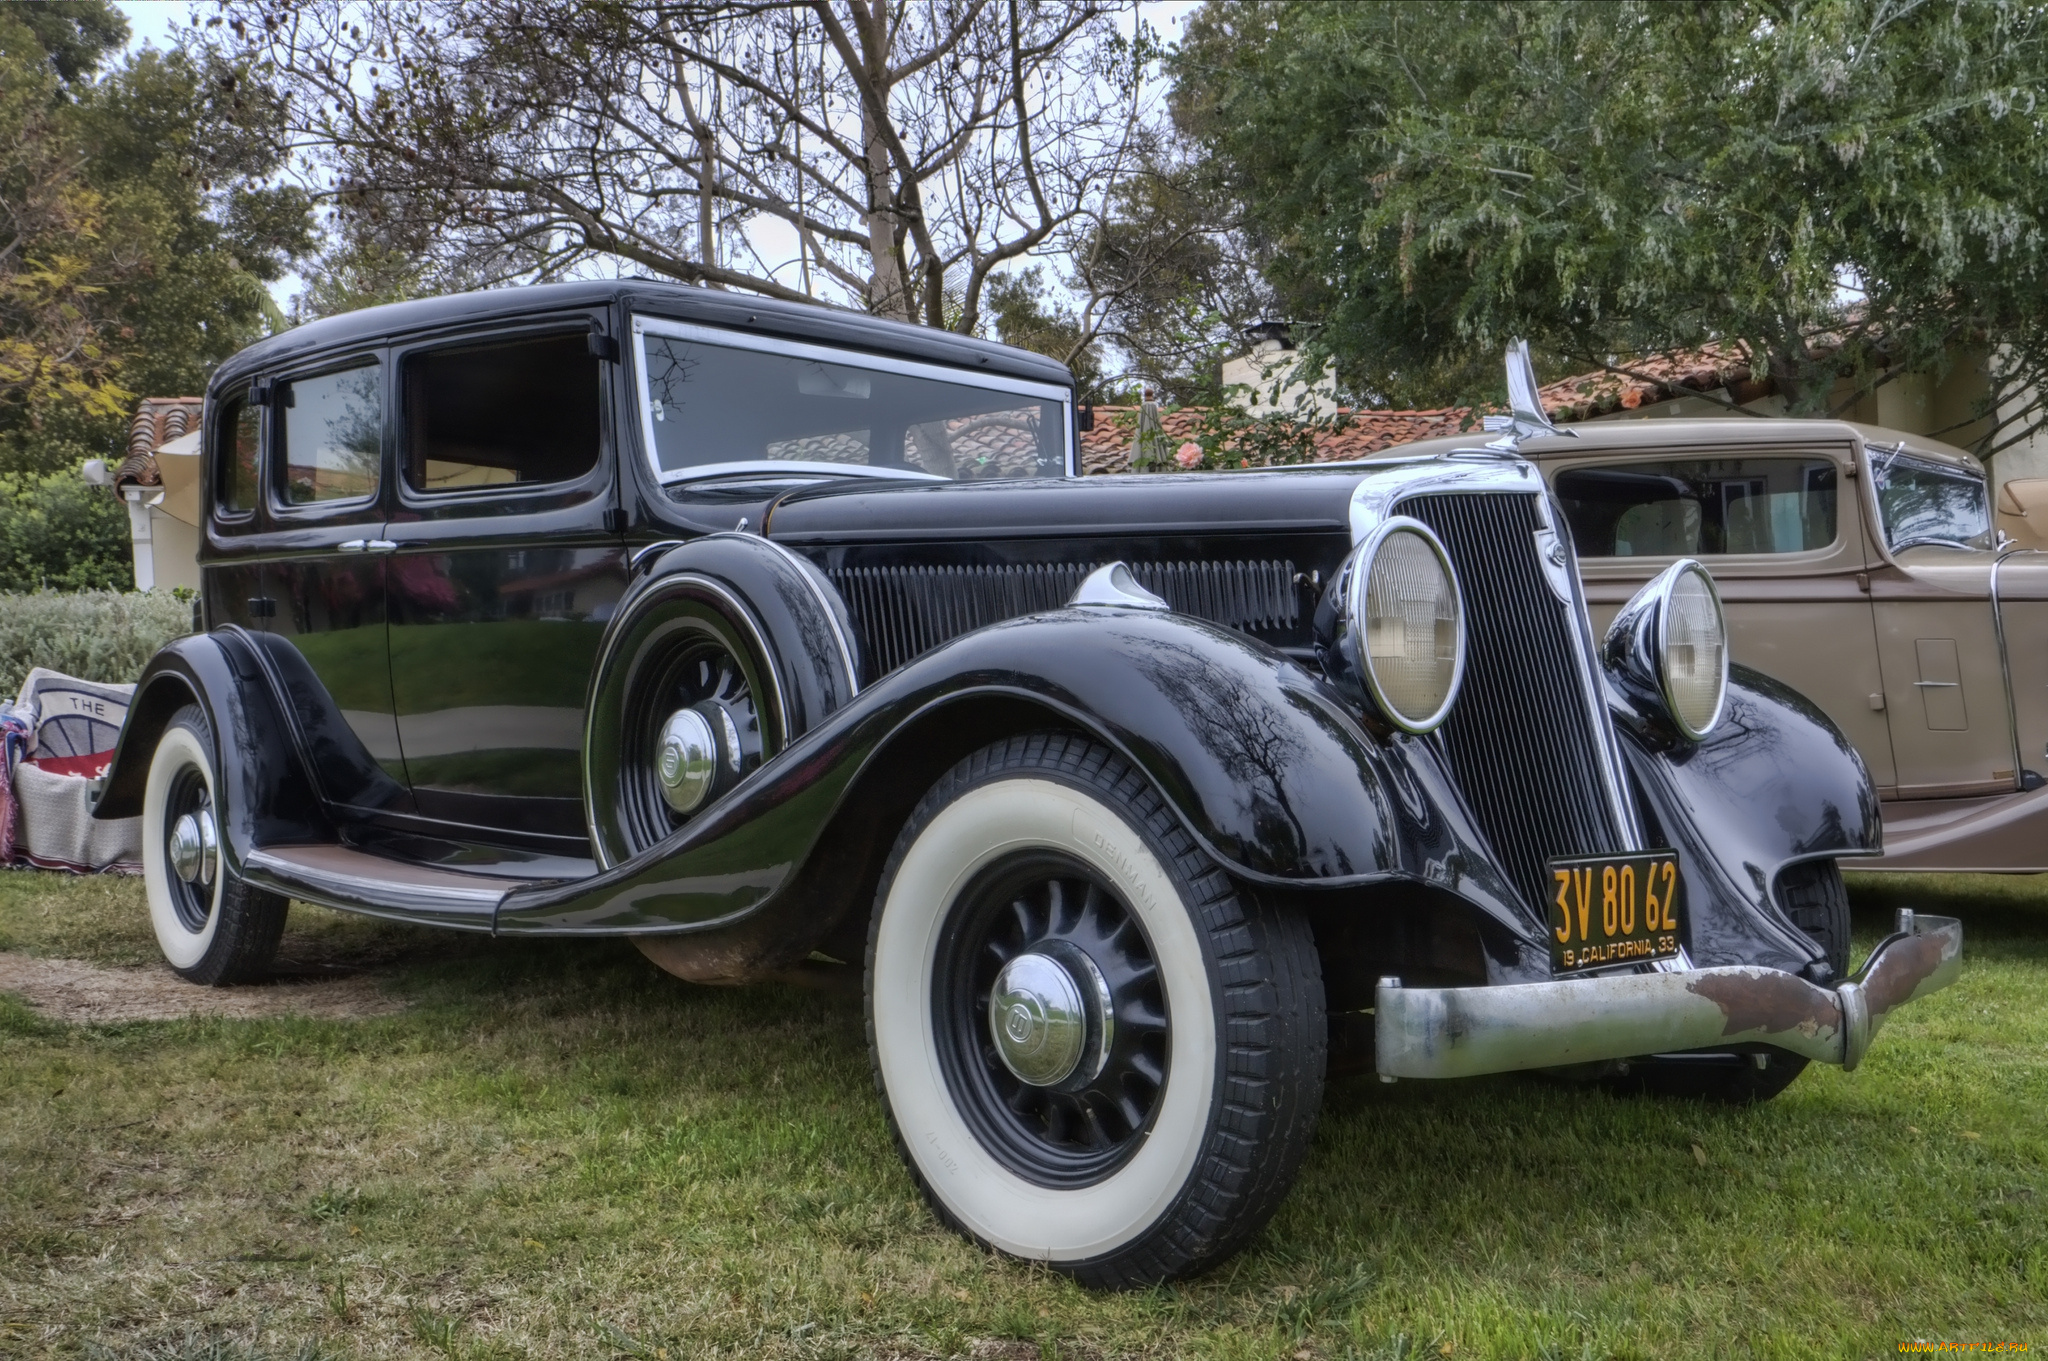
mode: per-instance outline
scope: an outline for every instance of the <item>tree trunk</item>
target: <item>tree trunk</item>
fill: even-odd
[[[864,100],[862,126],[868,190],[867,226],[872,266],[869,294],[870,308],[879,315],[908,322],[916,320],[900,255],[900,230],[891,183],[891,165],[887,145],[872,109]],[[889,93],[887,82],[888,54],[876,44],[865,51],[866,65],[864,75],[877,102],[886,107]],[[887,0],[871,0],[873,34],[888,34]]]

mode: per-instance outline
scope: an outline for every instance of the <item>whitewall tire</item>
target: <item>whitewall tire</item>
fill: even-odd
[[[189,705],[172,717],[152,754],[144,792],[142,860],[151,925],[167,964],[187,980],[208,985],[239,983],[261,975],[272,964],[289,905],[284,897],[250,886],[233,875],[222,849],[223,809],[210,732],[201,709]]]
[[[1320,974],[1305,922],[1250,902],[1201,853],[1146,780],[1107,748],[1072,735],[1041,734],[1010,739],[974,754],[940,780],[907,822],[882,876],[868,950],[868,1019],[873,1065],[901,1152],[939,1215],[980,1243],[1103,1286],[1133,1286],[1190,1274],[1229,1254],[1263,1224],[1283,1197],[1311,1137],[1322,1085],[1325,1037]]]

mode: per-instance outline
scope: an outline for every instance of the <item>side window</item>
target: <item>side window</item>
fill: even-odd
[[[280,407],[283,455],[272,462],[282,468],[282,495],[287,504],[298,505],[365,497],[375,494],[379,480],[382,426],[381,376],[378,364],[370,363],[278,384],[276,400]]]
[[[406,484],[416,492],[436,493],[496,485],[558,483],[580,478],[598,464],[601,434],[601,377],[598,359],[590,354],[585,332],[579,331],[410,354],[403,363]]]
[[[262,409],[250,406],[245,393],[226,402],[217,427],[216,476],[216,502],[220,511],[228,515],[239,515],[254,510],[258,497],[257,465]]]
[[[1558,473],[1553,482],[1581,557],[1611,557],[1794,553],[1822,549],[1835,542],[1837,531],[1837,474],[1834,462],[1816,457],[1681,461],[1571,468]]]

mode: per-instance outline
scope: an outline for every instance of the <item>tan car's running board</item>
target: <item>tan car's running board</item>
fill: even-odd
[[[454,871],[390,858],[334,843],[267,847],[250,853],[242,867],[243,876],[258,886],[323,906],[471,930],[491,931],[498,906],[512,889],[531,886],[534,881]]]

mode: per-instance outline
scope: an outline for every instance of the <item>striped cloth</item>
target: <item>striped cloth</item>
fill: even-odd
[[[111,762],[134,687],[81,680],[38,667],[26,677],[19,696],[0,717],[5,743],[5,761],[0,763],[0,865],[26,865],[77,872],[140,871],[140,817],[98,822],[91,817],[94,784]]]

